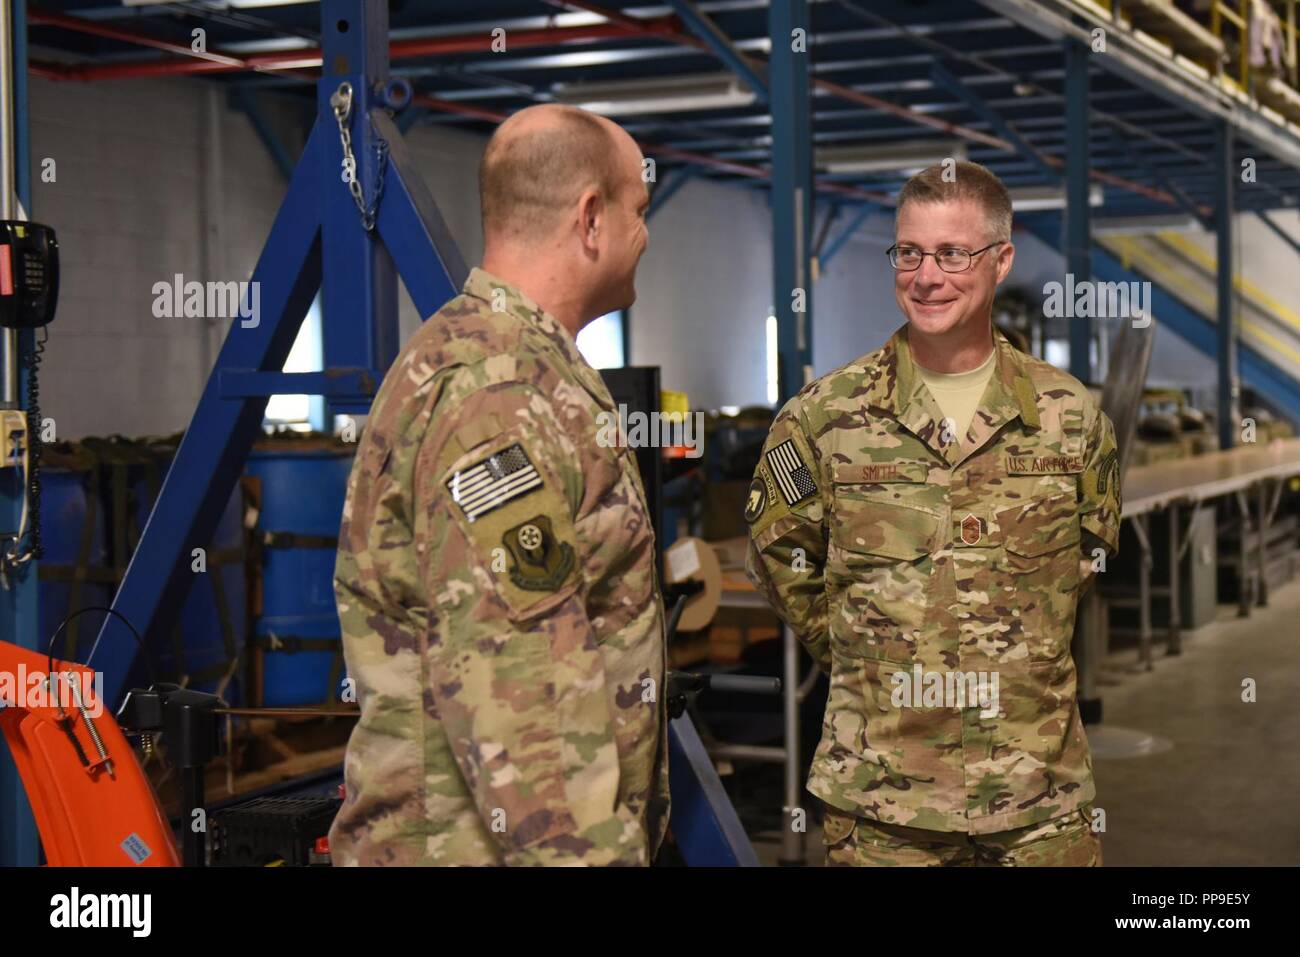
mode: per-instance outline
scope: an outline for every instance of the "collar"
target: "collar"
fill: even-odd
[[[922,380],[911,354],[908,338],[908,326],[896,331],[881,351],[875,369],[867,370],[872,379],[865,397],[867,404],[887,412],[951,464],[955,465],[984,444],[1006,423],[1018,416],[1027,428],[1038,429],[1040,425],[1037,404],[1037,393],[1021,355],[999,331],[994,330],[996,364],[964,441],[945,443],[941,441],[942,414],[934,398]]]
[[[578,349],[574,337],[553,317],[517,287],[493,275],[480,267],[474,267],[462,287],[462,294],[487,302],[492,312],[500,312],[524,322],[544,335],[562,356],[565,367],[583,386],[602,407],[613,410],[614,403],[599,373],[587,362]]]

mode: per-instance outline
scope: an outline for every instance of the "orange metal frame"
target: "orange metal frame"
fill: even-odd
[[[27,701],[15,677],[22,674],[44,677],[50,666],[46,655],[0,640],[0,673],[7,673],[11,680],[0,684],[0,728],[11,751],[31,805],[48,863],[53,866],[180,866],[180,858],[172,831],[132,748],[112,715],[105,711],[91,718],[107,757],[102,758],[84,718],[74,706],[61,713],[52,693],[47,701]],[[82,701],[93,716],[98,703],[92,686],[93,672],[81,665],[55,660],[55,671],[74,674],[84,692]],[[71,729],[89,763],[84,765],[64,726]]]

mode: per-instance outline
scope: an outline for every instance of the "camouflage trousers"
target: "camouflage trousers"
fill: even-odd
[[[1067,814],[1038,824],[987,834],[936,831],[879,822],[853,815],[829,806],[825,808],[824,835],[827,851],[826,866],[1056,866],[1089,867],[1102,865],[1100,838],[1091,828],[1091,804]]]

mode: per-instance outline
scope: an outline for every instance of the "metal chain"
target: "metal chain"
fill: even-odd
[[[375,160],[375,182],[372,202],[367,206],[357,172],[357,163],[352,148],[352,139],[348,126],[353,104],[353,90],[351,84],[345,81],[331,97],[330,101],[339,129],[348,188],[361,216],[363,228],[368,232],[374,229],[379,204],[383,192],[388,154],[388,143],[376,135]]]

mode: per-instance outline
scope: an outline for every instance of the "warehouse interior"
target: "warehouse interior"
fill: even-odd
[[[668,647],[670,669],[685,676],[671,772],[694,787],[674,799],[672,864],[822,865],[821,810],[803,785],[820,733],[828,682],[744,576],[745,497],[774,413],[807,382],[880,347],[901,324],[888,256],[899,189],[918,170],[955,158],[983,164],[1009,187],[1014,207],[1015,267],[994,301],[994,322],[1019,347],[1087,383],[1115,426],[1125,470],[1121,549],[1082,603],[1073,646],[1110,867],[1300,865],[1300,830],[1286,798],[1300,782],[1295,649],[1300,531],[1300,28],[1296,0],[393,0],[4,0],[2,219],[45,224],[57,233],[55,316],[5,319],[3,361],[5,547],[0,608],[1,669],[48,654],[102,672],[107,747],[130,747],[143,768],[141,806],[160,807],[185,865],[324,865],[353,717],[332,584],[339,525],[356,440],[383,375],[419,325],[455,294],[483,251],[477,168],[489,135],[508,115],[536,103],[568,103],[610,117],[635,137],[649,163],[649,245],[638,271],[636,304],[587,326],[577,344],[619,401],[646,411],[703,415],[701,444],[638,453],[667,583],[699,580]],[[0,747],[0,864],[106,863],[51,841],[95,803],[54,802],[13,759]],[[151,713],[158,680],[209,697],[196,740]],[[293,819],[273,841],[245,847],[237,836],[268,800]],[[191,310],[193,283],[239,284],[240,311]],[[365,80],[345,121],[331,103],[344,56]],[[339,177],[340,125],[350,124],[360,200]],[[1102,284],[1096,312],[1075,315],[1075,288]],[[1119,315],[1101,305],[1107,289],[1137,296]],[[0,709],[6,737],[20,733],[18,707]],[[37,804],[78,809],[65,821]]]

